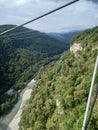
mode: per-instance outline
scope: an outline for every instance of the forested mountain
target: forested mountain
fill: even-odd
[[[80,33],[84,30],[78,31],[74,31],[76,30],[69,32],[53,33],[49,33],[49,35],[59,40],[60,41],[65,41],[67,43],[71,42],[72,37],[78,33]]]
[[[59,41],[56,39],[51,37],[44,33],[22,27],[4,35],[0,36],[0,114],[3,114],[6,110],[10,109],[16,100],[18,96],[19,91],[25,87],[28,81],[35,77],[36,74],[43,65],[47,64],[52,60],[56,58],[56,55],[58,55],[62,53],[67,49],[69,48],[69,45],[64,42]],[[3,25],[1,26],[0,27],[0,32],[2,32],[13,27],[16,27],[13,25]],[[10,95],[7,91],[11,88]]]
[[[97,54],[98,54],[98,27],[96,27],[92,29],[89,29],[80,34],[77,34],[72,40],[70,50],[66,53],[61,56],[59,60],[55,62],[50,65],[42,72],[36,85],[33,89],[32,94],[30,100],[28,100],[24,106],[22,117],[20,123],[20,129],[18,130],[81,130],[86,106],[87,100],[88,95],[91,81]],[[98,130],[98,101],[97,99],[94,109],[92,117],[89,124],[88,130]],[[95,87],[98,81],[98,75],[95,82]]]

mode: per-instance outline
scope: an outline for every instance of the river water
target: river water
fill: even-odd
[[[35,86],[35,82],[34,79],[30,81],[26,87],[20,94],[18,100],[19,101],[15,104],[14,108],[10,111],[10,113],[0,118],[0,130],[7,130],[7,128],[9,124],[12,120],[18,111],[20,107],[22,100],[23,95],[25,91],[30,89],[33,88],[34,84]]]

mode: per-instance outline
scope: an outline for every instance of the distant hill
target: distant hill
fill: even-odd
[[[15,102],[18,97],[18,95],[19,91],[25,87],[28,81],[35,77],[41,67],[50,62],[50,61],[55,59],[57,55],[59,55],[68,49],[69,45],[64,43],[66,42],[59,41],[55,38],[51,37],[44,33],[39,32],[39,31],[28,29],[29,28],[20,27],[20,28],[13,31],[2,36],[0,36],[0,114],[3,114],[6,110],[10,109]],[[15,27],[15,25],[3,25],[1,26],[0,27],[0,32],[2,32],[13,27]],[[10,96],[7,92],[9,89],[13,89],[12,95],[11,93]]]
[[[65,41],[66,43],[70,43],[73,36],[77,34],[78,33],[82,32],[82,30],[78,31],[74,31],[63,33],[65,32],[57,33],[48,33],[49,35],[59,40],[60,41]]]
[[[93,71],[95,64],[96,59],[98,52],[98,27],[94,27],[96,28],[89,29],[73,37],[71,44],[70,50],[61,56],[59,60],[55,62],[50,65],[40,74],[39,79],[36,85],[33,89],[31,97],[28,102],[24,105],[24,109],[22,115],[22,117],[20,123],[20,129],[18,130],[81,130],[82,128],[83,120],[88,96],[92,77]],[[88,130],[98,130],[98,99],[97,97],[96,103],[94,107],[93,113],[88,127]],[[95,92],[98,81],[98,75],[97,75],[95,83],[95,88],[93,92]],[[92,102],[95,95],[93,95],[91,100]]]

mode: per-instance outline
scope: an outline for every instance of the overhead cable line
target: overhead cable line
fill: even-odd
[[[24,39],[33,38],[41,36],[45,36],[47,34],[42,33],[42,34],[33,35],[29,36],[21,37],[16,38],[18,37],[11,38],[11,40],[20,40]]]
[[[6,36],[8,35],[1,37],[0,38],[9,38],[7,37],[12,38],[16,38],[28,36],[39,35],[41,33],[34,32],[30,33],[27,32],[25,33],[18,34],[16,35],[17,34],[13,35]]]
[[[59,7],[55,9],[44,14],[40,16],[26,22],[20,25],[7,30],[1,33],[0,32],[0,36],[5,34],[11,31],[23,26],[35,21],[42,18],[55,12],[68,6],[75,3],[76,2],[77,2],[81,0],[75,0],[71,2],[70,2]]]
[[[8,35],[7,37],[5,36],[1,37],[1,39],[6,38],[11,38],[11,40],[18,40],[25,39],[38,37],[43,36],[47,36],[45,35],[49,36],[51,36],[46,33],[26,33],[28,34],[21,36],[22,35],[17,36],[19,35],[9,37]]]
[[[18,36],[20,34],[25,34],[29,33],[30,34],[31,33],[32,34],[38,31],[30,30],[28,31],[26,31],[22,32],[24,31],[13,33],[9,34],[0,36],[0,38],[10,37],[14,36]]]

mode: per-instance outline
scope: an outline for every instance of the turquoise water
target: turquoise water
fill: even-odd
[[[18,102],[16,103],[14,107],[10,112],[10,113],[0,118],[0,130],[6,130],[8,126],[8,125],[12,120],[18,111],[21,104],[22,98],[23,95],[26,90],[29,89],[33,88],[33,87],[35,84],[35,82],[30,82],[32,83],[29,83],[25,89],[21,92],[19,98],[18,97]]]

